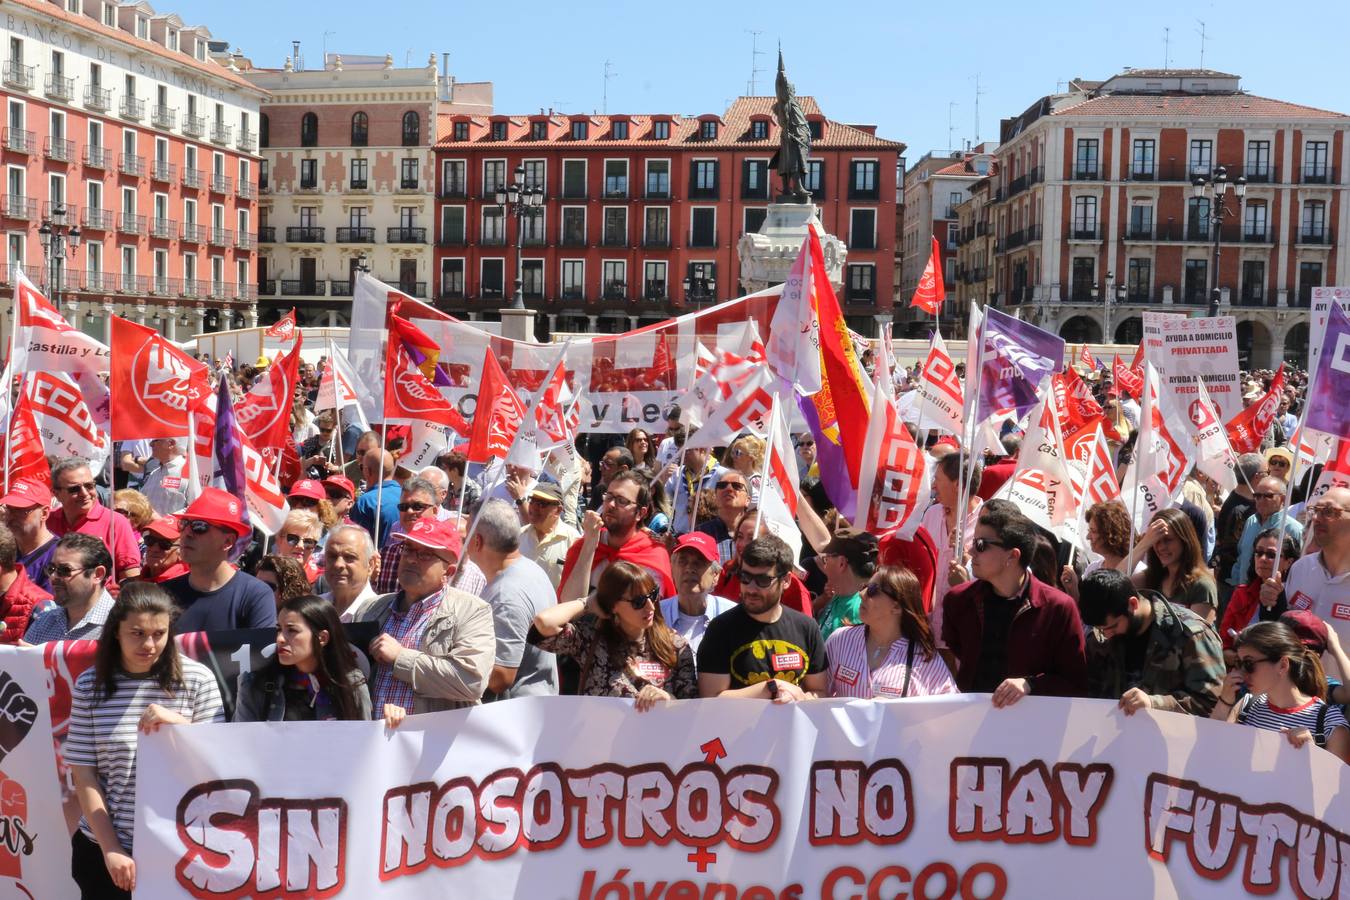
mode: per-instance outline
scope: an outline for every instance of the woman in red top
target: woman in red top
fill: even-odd
[[[717,584],[710,593],[736,602],[740,601],[741,583],[738,577],[741,555],[755,536],[759,514],[754,506],[743,511],[737,520],[733,532],[735,555],[723,568]],[[795,573],[789,573],[789,580],[782,593],[781,604],[809,616],[813,615],[810,593]]]
[[[1281,528],[1271,528],[1260,533],[1255,541],[1247,582],[1234,590],[1227,606],[1219,629],[1227,661],[1231,665],[1234,658],[1234,643],[1238,634],[1249,625],[1259,621],[1277,621],[1287,608],[1283,591],[1276,586],[1266,590],[1266,597],[1262,597],[1264,583],[1272,577],[1277,549],[1280,555],[1280,584],[1284,583],[1290,568],[1300,555],[1297,543],[1286,531],[1283,535],[1283,548],[1279,547]]]

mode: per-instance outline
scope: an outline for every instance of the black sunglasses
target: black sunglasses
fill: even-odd
[[[983,538],[976,538],[972,543],[973,549],[977,552],[984,552],[990,547],[1006,548],[1005,544],[995,540]]]
[[[181,523],[182,529],[189,531],[194,534],[199,535],[204,534],[214,526],[210,523],[202,520],[188,520]]]
[[[774,573],[764,573],[752,574],[742,569],[736,574],[741,584],[753,584],[761,588],[768,588],[784,576]]]
[[[1238,658],[1235,664],[1235,667],[1248,675],[1253,673],[1257,665],[1263,662],[1276,662],[1268,658]]]
[[[419,513],[434,507],[434,504],[423,503],[412,501],[405,501],[397,504],[397,508],[399,512],[406,512],[411,511]]]
[[[307,549],[312,549],[317,547],[319,542],[317,539],[303,538],[296,534],[292,533],[288,533],[283,536],[284,541],[290,546],[293,547],[303,544]]]
[[[738,492],[746,490],[746,486],[745,483],[728,481],[723,480],[716,482],[715,487],[718,490],[729,488],[731,488]]]
[[[870,583],[865,586],[864,591],[865,595],[869,597],[884,596],[890,599],[898,601],[898,599],[883,587],[877,584]]]
[[[649,603],[654,604],[660,600],[660,591],[658,587],[647,593],[639,596],[626,598],[626,602],[630,604],[635,610],[643,610]]]
[[[175,546],[175,542],[157,538],[145,538],[144,543],[146,548],[151,549],[168,550]]]

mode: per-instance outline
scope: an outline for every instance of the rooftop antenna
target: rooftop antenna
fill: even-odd
[[[323,62],[325,69],[327,66],[328,55],[327,52],[327,38],[331,35],[335,35],[336,31],[324,31],[322,36],[323,58]]]
[[[412,64],[412,52],[413,52],[410,48],[406,50],[405,57],[405,68],[410,68]]]
[[[604,65],[604,83],[602,101],[602,113],[607,114],[607,105],[608,85],[610,80],[619,74],[616,72],[612,72],[612,62],[606,58]]]
[[[293,55],[292,57],[294,70],[299,71],[303,70],[303,64],[300,55],[300,46],[301,42],[298,40],[293,40]]]
[[[949,151],[955,149],[953,141],[953,136],[955,129],[952,112],[959,104],[953,101],[949,101],[949,108],[948,147]]]
[[[1166,71],[1170,69],[1170,27],[1164,27],[1164,63],[1163,70]]]
[[[1202,20],[1197,20],[1199,27],[1198,32],[1200,36],[1200,61],[1199,68],[1203,70],[1207,39],[1206,28],[1206,23]]]
[[[975,82],[974,99],[974,116],[975,132],[973,145],[978,146],[980,142],[980,122],[979,109],[980,97],[985,93],[980,86],[980,74],[976,73],[974,77]]]
[[[748,86],[748,96],[756,96],[757,92],[757,77],[763,70],[758,67],[758,57],[764,55],[763,51],[759,51],[757,45],[758,37],[764,32],[761,30],[747,30],[752,36],[752,65],[750,78]]]

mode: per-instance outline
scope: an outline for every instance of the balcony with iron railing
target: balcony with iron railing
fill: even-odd
[[[444,230],[437,241],[439,246],[446,247],[462,247],[467,245],[467,236],[463,228]]]
[[[149,276],[149,295],[162,297],[177,296],[182,293],[182,284],[181,279],[164,276]]]
[[[146,107],[146,102],[138,98],[131,96],[124,96],[119,105],[119,113],[122,118],[138,121],[144,118]]]
[[[479,238],[479,245],[486,247],[506,246],[506,237],[504,233],[500,232],[490,233],[481,234]]]
[[[386,236],[387,242],[391,244],[400,243],[426,243],[426,227],[398,226],[387,227]]]
[[[45,94],[49,98],[64,102],[71,102],[75,95],[75,82],[74,78],[64,76],[60,74],[52,73],[45,76]]]
[[[252,182],[248,181],[240,181],[236,187],[236,196],[245,200],[251,200],[256,199],[257,194],[257,190]]]
[[[0,197],[0,204],[5,218],[31,220],[36,218],[36,199],[17,194],[5,194]]]
[[[169,240],[177,237],[177,222],[173,220],[167,219],[153,218],[150,224],[150,236],[153,238]]]
[[[81,227],[86,230],[109,231],[114,228],[114,211],[107,209],[86,207],[81,210]]]
[[[420,190],[420,179],[416,177],[400,177],[397,190],[399,192],[411,192]]]
[[[1254,227],[1244,224],[1241,235],[1241,239],[1243,243],[1265,244],[1273,243],[1273,231],[1268,227]]]
[[[29,91],[33,90],[35,83],[36,66],[24,65],[21,61],[12,59],[5,62],[0,78],[5,86],[20,90]]]
[[[262,296],[272,296],[276,295],[277,289],[277,279],[266,279],[261,282],[257,288],[258,294]]]
[[[246,231],[240,231],[236,233],[234,245],[236,249],[243,250],[253,250],[257,248],[257,240],[255,235]]]
[[[669,299],[667,282],[664,280],[655,279],[647,280],[644,284],[643,299],[648,301],[657,302],[662,302]]]
[[[177,171],[176,165],[164,160],[154,159],[151,163],[151,179],[154,181],[167,182],[171,182],[175,180]]]
[[[197,244],[205,243],[206,238],[206,226],[195,223],[183,223],[181,230],[180,237],[183,242]]]
[[[326,239],[326,226],[286,226],[286,242],[291,243],[323,243]]]
[[[75,153],[75,142],[57,137],[46,137],[44,141],[44,154],[48,160],[67,163],[73,161]]]
[[[564,229],[560,235],[559,246],[567,248],[583,248],[589,245],[584,231],[571,231]]]
[[[238,284],[234,286],[234,298],[239,301],[246,302],[253,302],[257,300],[258,296],[258,291],[256,285],[248,284]]]
[[[1299,167],[1299,184],[1325,185],[1339,183],[1331,166],[1324,164]]]
[[[253,152],[257,146],[257,135],[255,131],[241,130],[237,144],[237,148],[245,152]]]
[[[234,230],[223,228],[218,228],[213,226],[209,229],[208,242],[216,246],[230,246],[234,241]]]
[[[233,138],[233,126],[227,125],[219,121],[215,121],[212,125],[210,139],[213,143],[222,144],[229,144]]]
[[[136,295],[144,295],[149,293],[149,277],[126,273],[122,273],[116,277],[116,290],[121,293]]]
[[[367,226],[343,226],[336,228],[336,242],[341,243],[375,243],[375,228]]]
[[[564,302],[571,303],[583,303],[587,302],[587,296],[584,288],[577,286],[572,287],[565,287],[561,290],[559,299]]]
[[[186,188],[199,190],[205,186],[205,173],[203,170],[194,168],[184,168],[181,173],[182,177],[182,185]]]
[[[1332,231],[1328,228],[1310,228],[1304,227],[1299,229],[1297,239],[1298,245],[1328,246],[1333,243]]]
[[[394,282],[398,290],[407,295],[418,298],[423,298],[427,297],[426,282],[420,281],[401,281]]]
[[[328,290],[328,295],[334,297],[348,297],[353,296],[353,285],[351,281],[333,279],[329,281]]]
[[[86,145],[83,155],[83,164],[88,168],[107,169],[111,166],[112,155],[108,148],[90,145]]]
[[[145,233],[147,221],[146,217],[144,216],[122,212],[118,218],[118,231],[123,233],[140,235]]]
[[[547,242],[546,236],[540,231],[528,231],[520,237],[520,242],[522,247],[541,247],[546,246]]]
[[[669,187],[651,187],[649,184],[643,195],[643,199],[650,200],[669,200],[671,196]]]
[[[605,230],[602,234],[600,246],[614,248],[628,246],[628,240],[626,232],[622,232]]]
[[[1081,167],[1076,165],[1073,171],[1073,180],[1100,180],[1102,176],[1100,167],[1096,165],[1082,166]]]
[[[279,281],[281,296],[323,296],[325,282],[320,280],[283,279]]]
[[[167,130],[172,129],[176,126],[177,114],[177,109],[161,105],[155,105],[151,111],[151,122],[154,127]]]
[[[1123,240],[1130,241],[1150,242],[1155,240],[1155,231],[1153,226],[1150,222],[1149,224],[1133,224],[1127,227],[1124,235]]]
[[[210,190],[215,193],[230,193],[233,188],[233,179],[229,176],[219,173],[213,172],[211,175],[210,186]]]
[[[1093,223],[1072,223],[1068,235],[1068,240],[1073,241],[1098,241],[1102,239],[1102,234],[1100,225]]]
[[[693,248],[716,248],[719,244],[719,236],[717,230],[710,231],[691,231],[688,237],[688,247]]]
[[[95,85],[85,87],[84,96],[84,106],[91,111],[102,112],[109,112],[112,107],[112,90],[103,88]]]
[[[442,185],[438,196],[442,199],[467,199],[468,195],[467,184],[457,181],[453,181]]]
[[[302,173],[296,183],[296,190],[300,192],[318,192],[319,188],[319,182],[316,174],[307,175]]]
[[[137,154],[122,153],[119,157],[119,170],[122,174],[139,177],[145,174],[145,158]]]
[[[1027,189],[1044,180],[1044,166],[1038,166],[1021,176],[1012,180],[1009,184],[1007,197],[1011,197]]]
[[[602,294],[603,299],[613,301],[627,299],[627,287],[625,282],[617,281],[604,281]]]
[[[276,243],[276,231],[275,226],[265,225],[258,228],[258,239],[259,243]]]
[[[78,207],[74,204],[55,202],[49,200],[42,203],[42,218],[50,220],[62,219],[63,224],[74,224],[78,219]]]
[[[206,131],[206,119],[202,116],[188,114],[184,116],[183,124],[182,128],[185,135],[193,137],[202,137]]]
[[[649,234],[644,235],[642,245],[644,249],[670,249],[671,245],[671,240],[668,232],[663,233]]]
[[[3,140],[4,148],[9,151],[27,154],[33,154],[36,150],[36,139],[33,132],[23,129],[11,127],[5,127],[3,134]]]

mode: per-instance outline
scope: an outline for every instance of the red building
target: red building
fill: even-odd
[[[491,319],[512,294],[517,268],[526,304],[546,315],[548,331],[601,331],[628,328],[740,295],[737,243],[743,233],[757,231],[779,186],[769,163],[779,140],[769,97],[741,97],[722,116],[626,115],[440,115],[435,155],[437,168],[436,297],[438,306],[462,317]],[[812,97],[799,98],[814,135],[809,186],[825,229],[849,245],[841,302],[850,318],[870,334],[874,315],[890,313],[895,276],[896,162],[905,145],[877,137],[872,128],[827,120]],[[543,189],[543,204],[521,219],[522,234],[496,201],[497,188],[513,180],[516,167],[522,167],[526,186]]]

